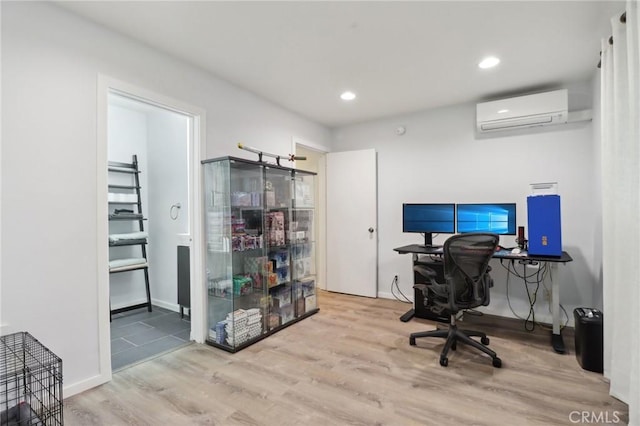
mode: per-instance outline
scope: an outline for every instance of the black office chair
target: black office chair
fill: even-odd
[[[474,347],[491,356],[494,367],[500,368],[502,364],[496,353],[487,347],[489,340],[485,333],[458,329],[455,321],[457,313],[462,310],[489,305],[489,288],[494,284],[489,273],[489,262],[499,242],[499,236],[491,233],[468,233],[453,236],[445,241],[443,250],[445,283],[436,283],[436,271],[423,265],[414,266],[415,271],[426,278],[431,284],[414,284],[415,288],[421,289],[429,305],[429,309],[436,314],[450,315],[450,321],[448,329],[442,329],[431,331],[412,333],[410,337],[410,345],[415,345],[415,339],[423,337],[441,337],[447,339],[440,357],[440,365],[445,367],[449,364],[447,356],[450,349],[455,350],[458,341]],[[481,343],[471,339],[472,336],[481,338]]]

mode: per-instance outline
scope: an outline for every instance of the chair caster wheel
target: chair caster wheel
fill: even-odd
[[[410,337],[410,342],[409,340],[410,345],[414,346],[416,344],[415,339],[414,337]]]
[[[455,351],[457,348],[457,344],[454,342],[451,346],[451,350]]]
[[[447,367],[448,363],[448,358],[446,357],[440,357],[440,365],[444,367]]]
[[[501,359],[497,357],[495,359],[494,357],[492,363],[495,368],[501,368],[502,364]]]
[[[490,341],[488,337],[482,337],[481,339],[481,343],[485,345],[489,345]]]

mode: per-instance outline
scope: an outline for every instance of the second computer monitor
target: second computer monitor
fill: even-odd
[[[425,246],[432,246],[432,234],[437,233],[448,233],[453,234],[455,231],[455,204],[451,203],[447,204],[426,204],[404,203],[402,210],[402,224],[403,232],[416,233],[424,233]]]
[[[516,203],[484,203],[482,204],[457,204],[456,209],[456,214],[457,230],[459,233],[480,232],[488,232],[505,235],[516,235]]]

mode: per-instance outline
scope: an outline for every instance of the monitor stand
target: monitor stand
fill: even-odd
[[[432,233],[427,232],[427,233],[424,234],[425,243],[424,246],[427,247],[431,247],[433,246],[432,237]]]

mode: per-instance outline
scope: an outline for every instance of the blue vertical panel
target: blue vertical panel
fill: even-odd
[[[561,222],[560,196],[556,195],[527,196],[528,218],[528,253],[532,255],[553,256],[562,256]]]

